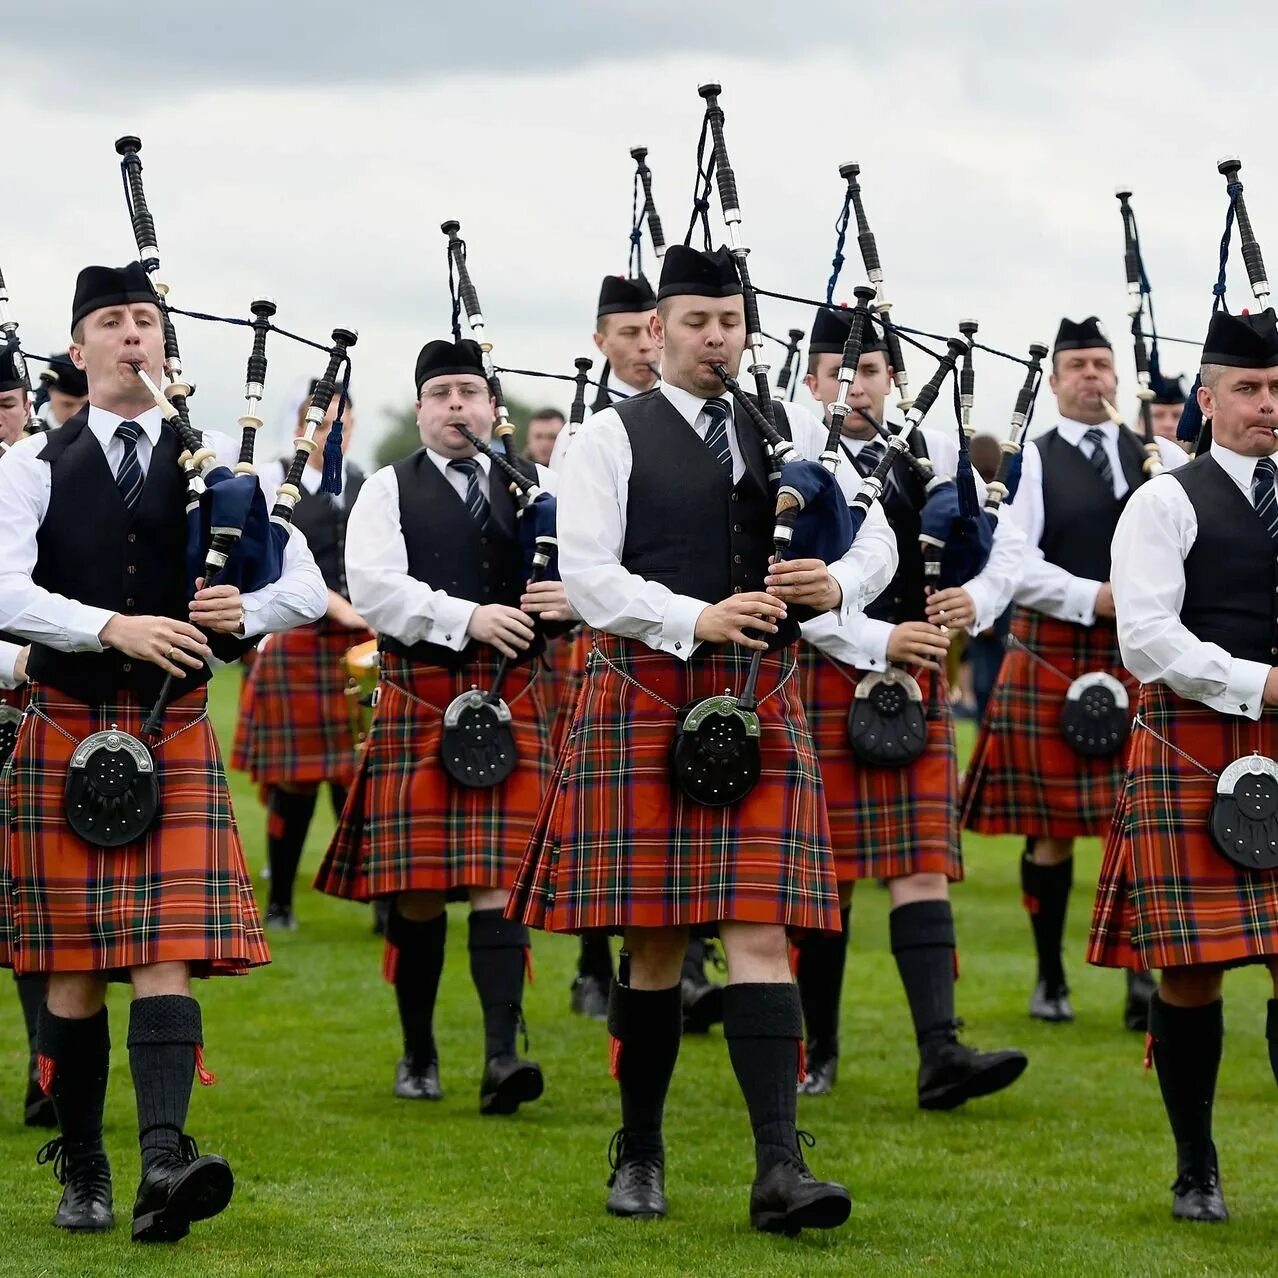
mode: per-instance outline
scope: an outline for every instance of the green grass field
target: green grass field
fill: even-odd
[[[1031,1055],[1029,1071],[1012,1090],[948,1115],[919,1113],[914,1104],[915,1051],[906,1007],[886,938],[887,894],[871,886],[858,892],[845,996],[841,1078],[834,1096],[800,1101],[800,1124],[816,1133],[813,1167],[848,1183],[856,1200],[848,1227],[789,1240],[752,1234],[746,1212],[752,1162],[748,1123],[720,1035],[685,1040],[667,1111],[669,1219],[649,1224],[613,1221],[604,1214],[607,1142],[618,1120],[605,1031],[566,1012],[576,944],[567,938],[535,938],[536,982],[526,998],[533,1050],[549,1080],[544,1099],[512,1119],[481,1119],[476,1109],[482,1045],[480,1017],[467,966],[464,915],[456,913],[437,1021],[446,1099],[441,1105],[397,1103],[389,1091],[399,1047],[393,996],[380,979],[380,943],[371,935],[369,910],[300,891],[301,931],[273,939],[274,965],[247,978],[203,985],[208,1062],[221,1081],[195,1095],[189,1128],[206,1150],[226,1153],[238,1175],[232,1208],[171,1251],[132,1247],[126,1227],[138,1172],[123,990],[112,991],[116,1057],[106,1120],[120,1224],[110,1237],[64,1237],[48,1224],[59,1194],[51,1173],[33,1162],[41,1135],[19,1126],[25,1048],[16,996],[0,1003],[0,1273],[8,1275],[291,1274],[778,1274],[1274,1274],[1278,1269],[1276,1096],[1262,1029],[1269,980],[1251,969],[1229,981],[1229,1032],[1218,1101],[1217,1136],[1233,1222],[1223,1227],[1177,1227],[1169,1217],[1172,1152],[1154,1078],[1142,1070],[1140,1039],[1120,1029],[1121,975],[1084,968],[1081,959],[1099,848],[1089,843],[1079,859],[1067,954],[1078,1022],[1062,1029],[1030,1022],[1025,1010],[1033,973],[1012,840],[967,839],[968,881],[954,892],[962,955],[959,1008],[977,1045],[1019,1045]],[[232,782],[252,870],[263,864],[263,816],[252,789],[237,775]],[[238,677],[230,673],[213,686],[220,735],[229,744]],[[313,829],[302,878],[308,881],[332,826],[326,811]]]

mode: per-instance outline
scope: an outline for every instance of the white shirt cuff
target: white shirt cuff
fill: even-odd
[[[658,649],[685,661],[691,657],[699,643],[695,637],[696,624],[699,617],[708,605],[704,602],[687,596],[673,595],[668,602],[661,627]]]
[[[1088,627],[1096,622],[1096,600],[1103,583],[1084,578],[1073,578],[1066,588],[1064,603],[1065,619]]]
[[[15,674],[15,666],[22,648],[18,645],[0,641],[0,686],[11,688],[17,686],[17,680]]]
[[[1240,659],[1232,660],[1225,696],[1231,704],[1227,711],[1239,714],[1258,721],[1264,708],[1263,691],[1270,669],[1266,664]]]
[[[459,653],[470,640],[469,625],[472,617],[479,605],[472,601],[450,596],[437,602],[434,617],[427,627],[422,641],[446,647]]]

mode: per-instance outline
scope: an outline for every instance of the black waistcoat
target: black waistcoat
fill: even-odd
[[[641,577],[665,585],[674,592],[713,603],[736,593],[763,590],[768,561],[773,549],[775,503],[768,477],[769,464],[762,439],[750,424],[737,424],[736,437],[747,471],[735,486],[701,439],[658,388],[614,405],[630,440],[632,459],[621,566]],[[776,645],[792,642],[798,631],[793,616],[771,642]],[[791,428],[779,403],[775,413],[778,432],[789,439]]]
[[[488,493],[491,519],[482,531],[459,495],[423,448],[394,465],[399,492],[400,521],[406,547],[409,575],[435,589],[482,605],[496,603],[518,608],[524,582],[523,550],[516,525],[515,502],[496,467],[490,465]],[[492,649],[469,640],[460,653],[445,646],[421,642],[409,645],[389,635],[381,635],[378,642],[383,650],[429,664],[457,669],[482,652],[491,654]],[[513,462],[526,476],[536,479],[536,465],[516,457]],[[520,657],[520,663],[533,659],[544,647],[540,638]]]
[[[1208,452],[1170,473],[1183,487],[1195,511],[1197,534],[1184,563],[1186,589],[1180,613],[1181,621],[1198,639],[1220,645],[1234,658],[1278,665],[1278,557],[1268,533],[1249,500]]]
[[[908,621],[925,620],[923,556],[919,538],[921,523],[920,513],[927,493],[906,458],[898,457],[893,464],[880,503],[896,539],[898,552],[898,567],[888,586],[865,610],[866,616],[895,625]],[[844,441],[842,448],[848,463],[855,466],[851,450]],[[915,436],[919,441],[918,455],[927,456],[926,446],[920,434]]]
[[[313,494],[304,489],[294,510],[292,522],[304,535],[327,588],[350,600],[345,571],[345,547],[348,518],[365,480],[363,472],[349,462],[346,467],[344,491],[341,497],[319,492]],[[281,462],[283,473],[287,474],[289,462]]]
[[[39,531],[37,561],[32,576],[37,585],[87,605],[122,614],[166,616],[185,621],[188,615],[185,557],[185,479],[178,464],[179,442],[167,423],[151,455],[141,496],[131,514],[126,508],[103,451],[87,425],[87,408],[50,435],[40,455],[52,467],[49,506]],[[95,653],[66,653],[34,644],[29,665],[31,678],[90,704],[107,703],[125,690],[145,700],[157,695],[164,676],[159,667],[112,650]],[[179,683],[183,692],[199,686],[210,677],[207,666]]]
[[[1040,543],[1045,559],[1073,575],[1101,582],[1109,581],[1111,569],[1110,546],[1121,513],[1131,492],[1145,481],[1143,443],[1128,429],[1119,429],[1118,449],[1122,470],[1128,484],[1128,494],[1118,500],[1082,449],[1069,444],[1055,427],[1033,442],[1041,454],[1043,483],[1044,527]]]

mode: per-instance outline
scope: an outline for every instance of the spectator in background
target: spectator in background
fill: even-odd
[[[545,408],[532,415],[528,421],[526,445],[522,454],[524,458],[539,465],[548,466],[556,439],[565,424],[565,417],[559,410],[552,408]]]

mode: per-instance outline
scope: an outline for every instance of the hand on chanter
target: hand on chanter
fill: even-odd
[[[774,560],[770,563],[765,582],[768,594],[786,602],[825,611],[838,608],[842,602],[842,590],[837,580],[831,575],[825,562],[819,559]]]
[[[934,625],[924,622],[905,622],[894,627],[888,641],[886,655],[890,661],[903,665],[917,665],[930,670],[940,670],[950,644],[950,637]]]
[[[501,604],[489,604],[476,607],[471,616],[467,629],[470,636],[477,641],[491,645],[508,658],[515,659],[530,646],[534,636],[534,623],[522,610]]]
[[[528,583],[520,600],[520,607],[525,613],[549,622],[556,622],[570,620],[572,613],[567,598],[566,591],[561,581],[539,581]]]
[[[965,630],[976,621],[976,607],[971,595],[961,586],[931,592],[926,601],[926,619],[933,624],[951,629]]]
[[[212,633],[234,635],[241,633],[245,618],[245,613],[241,591],[234,585],[219,585],[205,588],[205,578],[196,580],[196,592],[189,606],[189,616],[192,624]]]
[[[203,634],[193,625],[166,617],[114,614],[98,636],[103,645],[140,660],[148,661],[175,678],[184,678],[190,670],[198,670],[213,656]]]
[[[694,635],[698,641],[716,644],[732,642],[751,649],[767,650],[767,642],[758,638],[758,634],[775,634],[779,629],[777,623],[786,617],[785,603],[764,592],[745,592],[733,595],[720,602],[706,607],[697,618]]]

